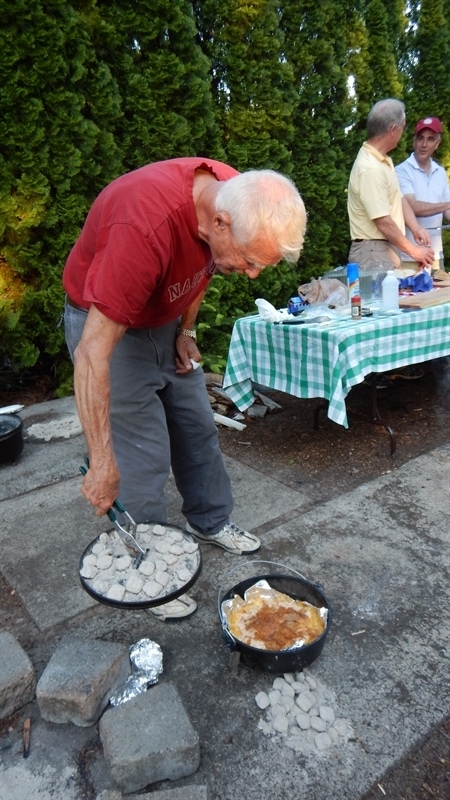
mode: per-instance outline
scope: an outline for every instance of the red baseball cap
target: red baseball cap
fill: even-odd
[[[418,122],[415,129],[415,134],[419,133],[425,129],[429,129],[441,135],[442,131],[442,124],[440,120],[436,117],[426,117]]]

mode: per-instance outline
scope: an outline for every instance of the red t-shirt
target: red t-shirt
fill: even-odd
[[[119,177],[107,186],[93,203],[81,233],[66,262],[63,277],[63,286],[69,297],[77,304],[87,308],[92,303],[110,319],[133,328],[151,328],[160,326],[178,317],[207,285],[214,271],[209,246],[198,237],[198,225],[192,194],[195,169],[207,169],[219,180],[227,180],[239,173],[230,166],[210,159],[195,157],[175,159],[153,163]]]

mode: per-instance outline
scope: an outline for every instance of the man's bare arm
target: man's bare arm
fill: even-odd
[[[97,516],[107,512],[118,495],[120,476],[113,448],[110,421],[110,360],[115,347],[126,331],[126,326],[113,322],[92,305],[88,313],[82,337],[74,353],[74,386],[78,412],[87,442],[90,461],[90,468],[82,483],[82,493],[97,510]]]
[[[416,217],[426,217],[441,213],[445,213],[446,217],[450,220],[450,201],[438,203],[433,203],[417,200],[414,194],[409,194],[405,196]]]
[[[196,340],[189,336],[179,335],[176,342],[177,355],[176,362],[177,367],[176,372],[179,374],[185,374],[193,370],[190,360],[192,358],[196,361],[201,361],[201,355],[196,344]],[[206,289],[201,292],[184,312],[180,324],[180,328],[190,330],[194,329],[198,311],[206,293]]]
[[[380,217],[373,220],[383,237],[393,245],[409,254],[413,260],[425,265],[432,264],[434,260],[434,254],[432,249],[428,247],[413,245],[403,234],[390,215],[382,217]]]

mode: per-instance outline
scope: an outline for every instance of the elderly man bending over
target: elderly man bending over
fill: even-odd
[[[232,494],[201,369],[194,370],[192,364],[202,359],[196,343],[195,317],[210,280],[215,273],[237,273],[254,280],[262,270],[284,259],[296,263],[303,245],[306,223],[305,205],[290,179],[270,170],[240,173],[224,163],[201,157],[176,159],[150,164],[116,179],[101,192],[91,208],[82,231],[67,260],[63,278],[67,299],[65,314],[66,338],[75,368],[75,396],[89,451],[90,467],[82,483],[82,493],[102,515],[118,496],[137,522],[166,522],[164,490],[171,467],[182,499],[187,531],[202,543],[213,544],[235,554],[250,553],[261,547],[258,538],[231,522]],[[174,602],[173,613],[165,606],[164,618],[186,616],[196,608],[195,601],[186,597]]]

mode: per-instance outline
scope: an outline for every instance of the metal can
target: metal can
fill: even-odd
[[[290,314],[297,315],[303,311],[305,307],[304,301],[298,296],[296,297],[291,297],[287,304],[287,309]]]
[[[359,264],[355,262],[351,262],[347,264],[347,282],[349,293],[350,301],[353,296],[360,295],[359,276]]]
[[[362,310],[361,299],[360,295],[353,295],[351,298],[351,315],[352,319],[360,319],[362,315]]]

